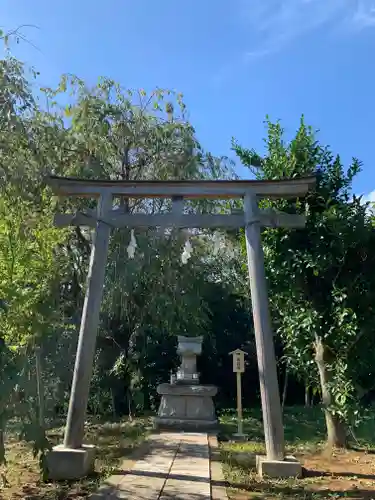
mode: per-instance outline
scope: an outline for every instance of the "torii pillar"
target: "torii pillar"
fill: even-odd
[[[103,193],[99,198],[97,208],[97,221],[94,233],[88,272],[86,293],[83,308],[69,404],[63,444],[55,447],[47,456],[47,466],[50,479],[59,480],[65,480],[74,479],[86,476],[94,468],[95,452],[95,446],[83,444],[85,419],[92,373],[100,311],[103,293],[105,274],[111,227],[101,220],[112,208],[112,193]]]
[[[96,229],[91,254],[87,288],[81,323],[64,443],[54,448],[47,457],[50,479],[74,479],[85,476],[92,469],[94,460],[94,448],[83,444],[85,419],[93,364],[100,309],[103,291],[105,270],[111,227],[171,227],[190,228],[245,227],[247,254],[260,383],[266,449],[267,457],[257,457],[258,473],[275,477],[299,476],[301,472],[301,464],[292,457],[285,457],[282,418],[273,337],[270,318],[260,230],[261,226],[294,228],[304,226],[304,216],[262,211],[258,207],[258,198],[296,198],[304,195],[316,183],[313,177],[274,181],[99,181],[50,177],[49,183],[56,194],[66,196],[86,196],[99,198],[97,212],[69,214],[56,214],[55,224],[59,226],[84,225]],[[178,199],[181,209],[184,198],[244,198],[244,213],[227,215],[217,214],[185,214],[176,212],[157,214],[130,214],[112,210],[112,201],[114,196],[137,198],[163,198]]]
[[[264,474],[269,477],[299,477],[302,472],[301,464],[293,457],[285,457],[283,424],[277,373],[277,369],[267,290],[264,261],[264,254],[262,245],[258,205],[256,197],[249,194],[244,197],[245,228],[248,268],[256,345],[261,397],[263,422],[266,450],[266,457],[256,456],[256,465],[258,473],[261,478]]]

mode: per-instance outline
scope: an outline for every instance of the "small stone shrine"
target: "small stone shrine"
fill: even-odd
[[[190,337],[178,336],[178,353],[181,357],[181,364],[175,376],[171,377],[170,383],[165,383],[161,384],[157,387],[157,391],[161,396],[161,400],[158,412],[158,416],[154,418],[154,424],[155,428],[160,428],[191,431],[198,430],[205,430],[216,427],[217,423],[213,399],[217,392],[217,387],[209,385],[200,385],[196,365],[196,357],[201,354],[203,337]]]

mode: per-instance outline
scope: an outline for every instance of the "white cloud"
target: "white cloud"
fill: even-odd
[[[357,7],[353,20],[358,27],[362,28],[371,27],[375,26],[375,0],[358,0]]]
[[[362,201],[363,203],[370,202],[375,203],[375,190],[374,190],[370,192],[369,193],[362,196]]]
[[[375,204],[374,206],[375,200],[375,190],[372,191],[367,194],[363,195],[362,194],[361,203],[364,204],[368,202],[372,203],[367,207],[367,209],[366,210],[368,215],[374,216],[375,214]]]
[[[235,0],[236,15],[243,28],[248,34],[248,41],[242,52],[222,65],[212,79],[214,86],[221,86],[226,79],[235,72],[235,68],[248,65],[258,59],[279,52],[289,45],[296,42],[308,34],[319,31],[319,36],[326,38],[333,34],[344,36],[356,36],[365,29],[375,29],[375,0]]]
[[[375,27],[375,0],[237,0],[239,4],[239,16],[242,21],[249,31],[249,46],[246,50],[244,57],[244,62],[248,62],[254,58],[260,57],[273,52],[278,51],[291,42],[319,28],[326,28],[325,33],[339,30],[353,33],[353,30],[361,30],[365,28]]]

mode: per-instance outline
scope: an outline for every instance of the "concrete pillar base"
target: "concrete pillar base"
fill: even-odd
[[[62,445],[57,445],[47,455],[48,478],[52,480],[75,480],[86,476],[94,470],[95,454],[95,447],[91,445],[83,445],[80,449],[67,448]]]
[[[270,460],[263,456],[256,456],[256,468],[258,473],[260,477],[267,476],[273,478],[301,477],[302,473],[302,467],[300,462],[296,458],[292,456],[288,456],[283,460]]]

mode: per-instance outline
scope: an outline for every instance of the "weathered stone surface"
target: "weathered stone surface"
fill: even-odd
[[[215,414],[215,410],[212,398],[217,392],[217,388],[213,386],[192,386],[172,384],[161,384],[158,388],[158,393],[162,395],[158,415],[154,420],[154,424],[156,428],[168,428],[184,430],[205,430],[214,428],[217,424],[217,420]]]
[[[186,396],[213,397],[216,395],[218,390],[216,386],[210,385],[184,385],[164,383],[157,386],[157,390],[158,394],[163,395],[173,395],[178,396],[182,395]]]
[[[283,461],[274,460],[270,460],[263,456],[256,456],[256,465],[257,471],[260,477],[267,476],[273,478],[301,477],[302,473],[302,467],[300,462],[294,457],[290,456],[286,457]]]
[[[185,414],[186,401],[184,396],[179,396],[167,395],[162,397],[159,408],[158,413],[158,417],[183,417]]]
[[[181,358],[181,363],[176,376],[176,384],[185,384],[189,385],[194,384],[199,384],[199,377],[196,366],[196,359],[197,355],[201,354],[203,337],[190,337],[178,336],[178,346],[177,351]]]
[[[217,394],[217,387],[209,385],[199,385],[199,378],[196,369],[196,356],[201,353],[203,337],[186,337],[178,336],[178,352],[181,356],[181,365],[177,374],[177,378],[176,382],[160,384],[157,388],[157,392],[162,396],[158,412],[158,416],[154,419],[154,427],[160,429],[187,430],[208,430],[214,428],[217,423],[214,406],[212,398]]]
[[[208,419],[213,419],[215,415],[215,411],[212,399],[211,397],[186,396],[186,414],[187,418],[192,419],[201,419],[205,420]]]
[[[178,336],[178,346],[177,351],[180,355],[181,354],[188,352],[194,353],[196,355],[200,355],[202,351],[202,346],[203,336],[195,337]]]
[[[84,477],[94,470],[95,452],[95,447],[90,445],[83,445],[82,448],[77,449],[67,448],[62,445],[58,445],[49,452],[47,456],[48,477],[52,480],[72,480]]]
[[[200,420],[215,420],[215,412],[212,397],[201,396],[203,397],[182,395],[178,396],[164,395],[161,402],[158,413],[158,417],[176,418]]]
[[[180,419],[174,418],[154,417],[154,428],[161,430],[171,430],[193,432],[199,432],[216,430],[218,424],[217,420],[208,421],[206,420],[202,420]]]
[[[194,434],[186,437],[182,436],[179,449],[172,466],[167,480],[160,496],[160,500],[180,499],[187,500],[211,500],[210,481],[209,455],[207,434]]]
[[[152,445],[150,453],[136,463],[130,472],[110,477],[105,482],[98,492],[90,496],[90,500],[170,500],[174,499],[185,500],[211,500],[210,474],[208,442],[207,433],[164,433],[157,436],[151,436]],[[218,500],[219,497],[211,497]],[[227,497],[220,497],[223,500]]]

